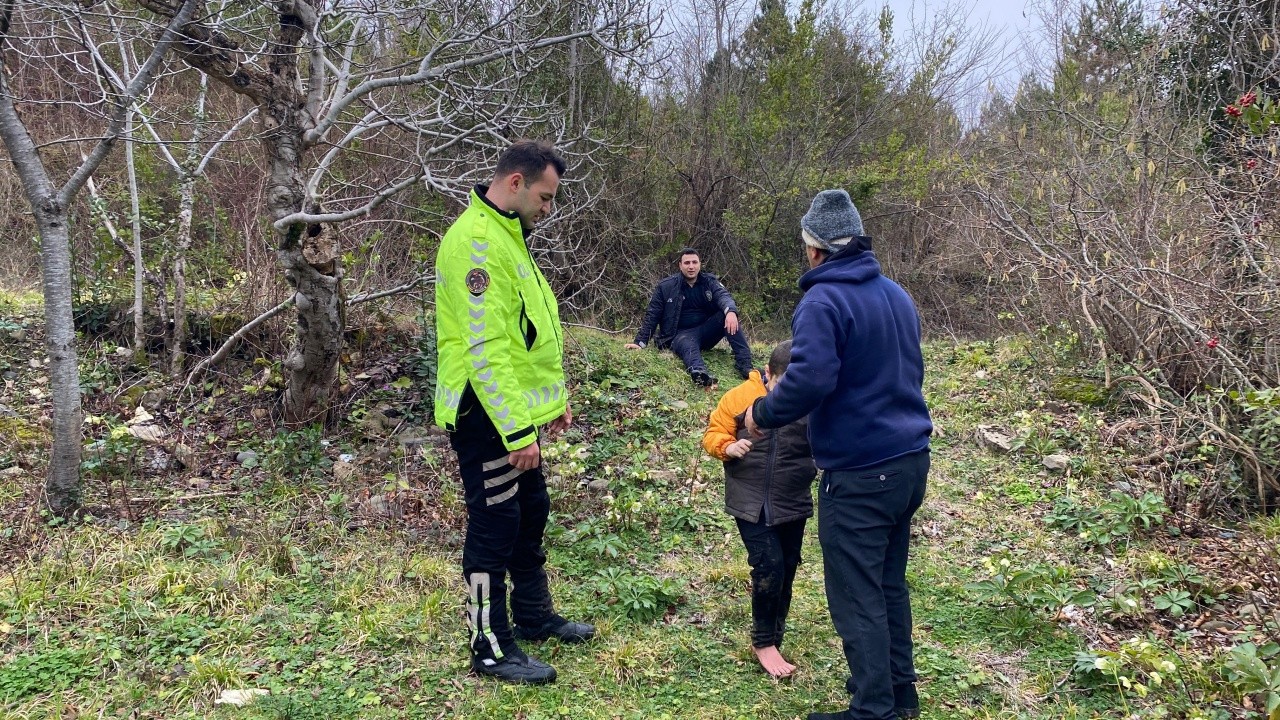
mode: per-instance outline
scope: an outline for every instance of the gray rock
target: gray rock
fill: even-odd
[[[431,443],[430,435],[421,428],[409,426],[402,430],[396,437],[397,441],[400,445],[404,446],[406,451],[410,451],[420,446],[427,445]]]
[[[0,374],[0,378],[7,380],[15,380],[18,376],[16,372],[11,370],[8,370]]]
[[[684,410],[690,408],[689,403],[683,400],[676,400],[671,406],[676,409]]]
[[[19,466],[11,466],[1,469],[0,470],[0,479],[9,480],[16,480],[22,478],[28,473]]]
[[[361,509],[368,514],[379,518],[398,519],[402,518],[404,511],[403,502],[398,498],[394,497],[389,499],[383,494],[372,495],[367,501],[361,503]]]
[[[1063,454],[1052,454],[1044,457],[1041,462],[1045,468],[1052,472],[1065,472],[1070,466],[1071,457]]]
[[[1256,619],[1261,617],[1261,612],[1259,608],[1256,604],[1251,603],[1240,606],[1234,613],[1239,617],[1246,619]]]
[[[388,417],[381,411],[374,409],[366,413],[361,419],[358,426],[367,437],[379,437],[385,435],[388,429],[392,429],[396,426],[396,422]]]
[[[1207,621],[1200,626],[1200,630],[1206,633],[1215,632],[1226,634],[1230,629],[1230,624],[1222,621],[1215,621]]]
[[[3,404],[0,404],[0,416],[12,417],[16,417],[17,415],[16,411]]]
[[[189,470],[199,470],[198,456],[192,448],[185,444],[181,443],[176,443],[173,448],[173,454],[177,461],[185,468]]]
[[[139,404],[148,410],[153,411],[158,410],[161,405],[168,399],[169,393],[167,389],[160,388],[149,390],[142,395]]]
[[[256,461],[257,457],[257,453],[251,450],[247,450],[236,453],[235,460],[239,463],[244,464]]]
[[[338,461],[333,464],[333,472],[335,480],[341,483],[345,483],[355,477],[356,473],[356,467],[352,462]]]
[[[984,425],[979,425],[976,430],[976,437],[978,444],[982,447],[994,452],[1007,453],[1012,451],[1013,438],[1001,429],[994,426]]]
[[[20,342],[25,341],[27,337],[27,331],[23,328],[19,328],[9,331],[8,335],[10,339],[16,342]]]
[[[604,492],[608,490],[609,484],[607,479],[595,479],[590,481],[589,481],[587,486],[589,490],[600,492]]]
[[[153,472],[158,473],[168,472],[171,468],[175,459],[168,452],[156,446],[147,454],[146,467]]]

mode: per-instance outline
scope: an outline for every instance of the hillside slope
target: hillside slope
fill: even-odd
[[[785,653],[800,669],[792,680],[774,683],[757,668],[749,649],[748,567],[734,526],[722,509],[721,470],[698,446],[703,423],[721,390],[693,388],[670,354],[624,351],[618,338],[576,328],[568,335],[576,428],[544,448],[554,509],[548,539],[553,591],[564,615],[598,623],[599,637],[587,645],[544,644],[533,651],[559,669],[560,681],[544,689],[509,687],[468,675],[459,562],[464,513],[445,437],[427,426],[429,350],[407,340],[351,360],[342,422],[333,429],[274,430],[270,407],[279,373],[266,362],[189,395],[176,395],[106,348],[88,354],[86,504],[93,516],[72,527],[48,527],[31,505],[40,472],[42,383],[36,319],[11,311],[6,322],[26,332],[4,345],[0,475],[5,571],[0,579],[0,717],[269,718],[792,718],[845,704],[845,663],[825,609],[815,523],[810,523]],[[1125,468],[1145,451],[1121,401],[1095,407],[1065,399],[1054,353],[1024,338],[928,346],[927,393],[938,424],[929,496],[917,519],[912,567],[918,664],[925,713],[936,718],[1247,717],[1267,700],[1244,676],[1267,683],[1276,571],[1275,522],[1228,530],[1166,513],[1157,486]],[[216,703],[227,689],[270,690],[247,707]],[[981,425],[1005,431],[1010,449],[988,451],[976,440]],[[1262,648],[1254,665],[1241,649],[1228,672],[1226,650],[1250,641]],[[720,378],[732,377],[729,354],[713,350],[709,363]]]

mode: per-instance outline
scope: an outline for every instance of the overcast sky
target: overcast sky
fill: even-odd
[[[969,106],[980,104],[979,97],[985,97],[992,85],[1010,95],[1023,75],[1043,73],[1050,63],[1052,43],[1045,41],[1057,31],[1046,31],[1047,17],[1044,9],[1051,0],[863,0],[866,10],[887,5],[894,14],[895,36],[902,42],[910,44],[930,35],[929,29],[936,26],[964,28],[974,38],[988,37],[987,61],[975,67],[968,82]]]

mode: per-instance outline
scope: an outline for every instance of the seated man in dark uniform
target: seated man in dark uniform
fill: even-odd
[[[708,371],[701,353],[711,348],[726,336],[733,353],[737,374],[745,379],[752,368],[751,352],[746,338],[739,325],[737,307],[729,293],[713,274],[702,272],[700,258],[696,250],[687,247],[679,256],[679,272],[660,281],[655,288],[641,326],[633,342],[626,345],[627,349],[641,349],[656,333],[656,346],[660,349],[668,348],[681,358],[695,383],[702,386],[711,386],[717,381]]]

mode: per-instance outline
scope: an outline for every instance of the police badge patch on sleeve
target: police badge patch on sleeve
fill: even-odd
[[[468,289],[472,295],[479,295],[483,294],[489,285],[490,279],[487,271],[482,268],[474,268],[466,275],[465,282]]]
[[[704,295],[705,299],[709,302],[713,300],[713,295],[712,291],[708,290],[704,291]]]

